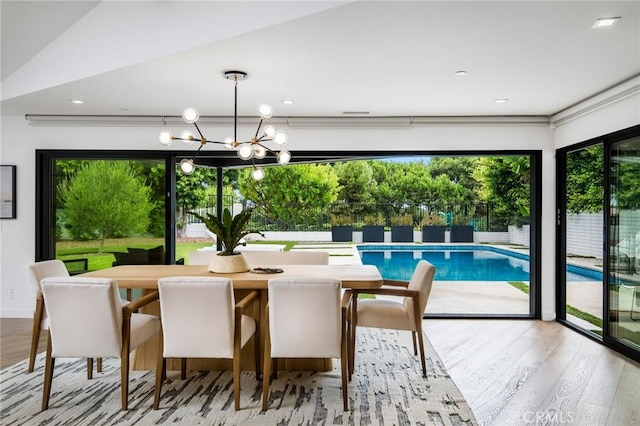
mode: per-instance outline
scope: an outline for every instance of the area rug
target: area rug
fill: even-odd
[[[349,411],[342,411],[340,362],[334,360],[334,370],[327,372],[281,372],[271,386],[269,410],[261,412],[261,385],[250,372],[243,372],[241,379],[241,411],[234,411],[232,376],[230,372],[189,372],[186,380],[181,380],[179,372],[168,370],[159,410],[152,410],[155,375],[154,371],[132,371],[130,379],[129,411],[120,411],[120,375],[118,359],[105,359],[103,371],[90,380],[86,380],[86,360],[57,359],[49,409],[41,413],[44,360],[44,354],[38,355],[35,372],[27,373],[27,360],[0,371],[0,425],[146,425],[165,424],[198,425],[473,425],[477,423],[468,405],[446,371],[442,362],[426,339],[425,344],[429,377],[422,377],[419,359],[414,356],[409,332],[360,328],[357,337],[356,370],[348,387]]]

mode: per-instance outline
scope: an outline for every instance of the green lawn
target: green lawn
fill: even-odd
[[[602,329],[602,319],[588,313],[580,310],[570,305],[566,305],[566,313],[572,315],[576,317],[584,320]],[[530,293],[529,289],[529,285],[522,282],[507,282],[511,285],[527,294]]]

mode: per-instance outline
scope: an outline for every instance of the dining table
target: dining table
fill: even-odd
[[[382,285],[383,279],[376,266],[367,265],[269,265],[269,269],[282,271],[278,273],[266,273],[260,270],[236,273],[216,273],[208,271],[208,265],[123,265],[89,272],[77,275],[83,277],[94,277],[115,279],[120,289],[142,289],[144,294],[157,289],[157,280],[166,277],[220,277],[232,279],[236,301],[255,289],[260,292],[260,305],[252,315],[256,317],[262,316],[266,310],[268,299],[268,281],[273,278],[331,278],[340,280],[344,289],[356,288],[360,289],[377,288]],[[156,366],[159,340],[156,336],[134,350],[131,366],[137,370],[154,370]],[[331,359],[284,359],[279,361],[278,368],[284,370],[300,370],[327,371],[332,369]],[[187,365],[188,370],[232,370],[231,360],[189,359]],[[255,370],[253,358],[253,344],[251,340],[241,351],[241,370]],[[160,305],[157,301],[145,306],[142,312],[160,316]],[[260,320],[260,346],[264,347],[265,326],[266,321]],[[179,360],[171,360],[166,367],[171,370],[179,368]]]

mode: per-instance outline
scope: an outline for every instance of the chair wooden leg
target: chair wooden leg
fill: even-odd
[[[53,374],[55,363],[55,358],[52,358],[51,353],[51,339],[50,334],[48,338],[46,357],[44,381],[43,392],[42,409],[43,411],[48,409],[49,401],[51,390]]]
[[[186,372],[187,362],[187,358],[182,358],[181,361],[181,380],[185,380],[186,378]]]
[[[121,358],[121,390],[122,406],[122,410],[125,411],[128,409],[128,390],[129,368],[129,354],[123,355]]]
[[[154,400],[153,409],[156,410],[159,408],[159,402],[161,393],[161,389],[166,373],[166,360],[163,356],[163,336],[161,331],[159,334],[159,343],[157,352],[158,354],[157,361],[156,374],[156,378],[154,396]]]
[[[420,357],[422,368],[423,373],[423,377],[427,377],[426,366],[425,355],[423,337],[422,331],[420,328],[417,332],[420,352]]]
[[[90,380],[93,378],[93,358],[87,358],[87,379]]]
[[[234,396],[234,403],[235,411],[238,411],[240,408],[240,346],[239,341],[234,349],[234,353],[232,363],[233,374]]]
[[[29,373],[33,372],[35,363],[35,359],[37,354],[38,344],[40,336],[42,319],[44,314],[44,300],[41,296],[36,299],[36,308],[34,313],[33,324],[32,337],[29,361],[28,370]]]
[[[416,341],[416,331],[412,332],[412,339],[413,343],[414,355],[418,356],[418,351]]]
[[[260,309],[260,305],[259,300],[256,304],[256,320],[256,329],[253,337],[254,349],[254,359],[256,371],[256,380],[260,381],[261,372],[262,368],[262,361],[260,351],[261,336],[260,329],[261,325],[260,316],[261,314]]]
[[[348,380],[351,381],[353,368],[352,363],[352,359],[351,355],[352,351],[351,326],[351,309],[347,313],[347,320],[346,325],[345,336],[347,340],[347,366]]]
[[[97,371],[98,373],[102,373],[102,369],[103,365],[102,362],[102,358],[97,358]]]
[[[121,388],[122,410],[125,411],[128,409],[128,400],[129,360],[130,355],[129,353],[130,343],[127,338],[127,342],[123,342],[123,348],[121,356]]]
[[[351,343],[350,352],[351,363],[349,373],[351,377],[355,370],[355,359],[356,345],[357,323],[357,305],[358,293],[354,292],[352,297],[351,312],[351,328],[350,335]]]
[[[266,333],[264,347],[264,355],[263,378],[263,383],[262,410],[265,411],[267,410],[270,380],[271,378],[271,367],[272,363],[271,354],[271,348],[268,325],[266,328],[265,326]]]
[[[341,365],[342,385],[343,407],[344,411],[348,411],[348,378],[349,374],[348,367],[348,342],[349,338],[347,330],[349,329],[346,323],[346,318],[342,318],[342,327],[341,350]],[[346,317],[346,311],[345,314]]]

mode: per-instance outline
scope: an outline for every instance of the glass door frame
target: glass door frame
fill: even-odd
[[[556,320],[564,325],[633,359],[640,362],[640,352],[622,343],[610,336],[609,301],[610,269],[609,265],[611,212],[610,204],[611,194],[611,149],[614,144],[633,138],[640,137],[640,125],[632,127],[601,136],[576,144],[561,148],[556,150],[556,209],[557,213],[556,226]],[[603,267],[603,286],[602,290],[603,310],[602,314],[603,326],[603,337],[599,338],[593,334],[573,324],[566,319],[566,217],[566,162],[568,153],[602,143],[604,151],[604,164],[603,231],[603,244],[602,251]]]
[[[128,160],[143,159],[164,160],[166,165],[166,174],[165,235],[165,262],[174,264],[176,245],[176,188],[176,164],[183,158],[190,158],[193,153],[181,151],[125,150],[49,150],[36,150],[36,210],[35,214],[36,238],[36,261],[51,259],[55,257],[55,237],[52,233],[55,217],[53,198],[56,194],[50,179],[56,159],[113,159]],[[295,159],[292,163],[327,162],[384,158],[395,156],[527,156],[530,160],[530,234],[529,238],[530,260],[530,279],[529,312],[525,314],[435,314],[428,317],[439,318],[527,319],[541,319],[541,245],[542,231],[541,227],[542,207],[542,150],[492,150],[486,151],[470,150],[465,151],[368,151],[364,153],[360,151],[316,151],[292,152]],[[238,160],[236,153],[225,151],[213,151],[203,154],[200,163],[205,166],[217,169],[220,183],[223,169],[247,164],[244,160]],[[218,196],[222,194],[222,189],[218,187]]]
[[[55,161],[60,160],[84,159],[89,160],[150,160],[165,161],[165,180],[166,184],[165,201],[165,263],[175,263],[175,250],[176,234],[170,230],[175,229],[175,188],[176,176],[175,172],[176,156],[152,151],[95,151],[73,150],[36,150],[35,227],[36,234],[35,253],[35,261],[54,259],[56,254],[55,218],[55,190],[54,183],[51,177],[55,170]]]

